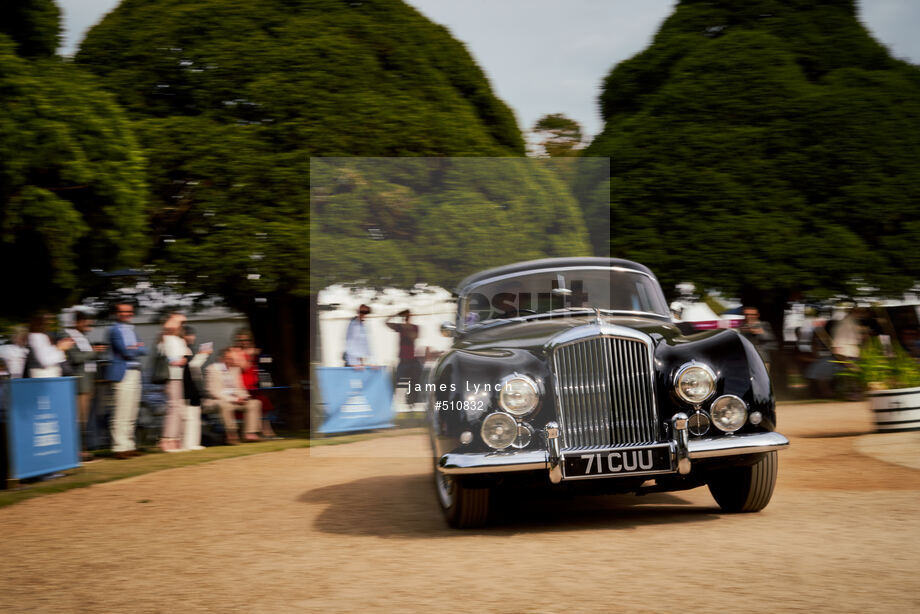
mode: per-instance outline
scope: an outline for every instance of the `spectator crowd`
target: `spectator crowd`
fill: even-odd
[[[260,353],[248,328],[239,329],[228,346],[215,351],[212,342],[198,343],[196,332],[181,313],[170,313],[164,320],[154,347],[145,347],[134,327],[135,306],[122,302],[114,307],[112,324],[105,330],[104,342],[89,341],[95,324],[92,312],[75,311],[68,327],[59,327],[56,316],[46,313],[36,313],[27,326],[14,328],[7,344],[0,347],[0,378],[47,378],[73,375],[76,379],[76,413],[82,435],[81,455],[84,463],[94,458],[86,437],[90,416],[104,416],[113,454],[119,460],[142,454],[137,443],[138,419],[144,385],[161,386],[165,401],[155,414],[163,414],[157,447],[165,453],[202,449],[203,421],[213,426],[209,443],[232,445],[277,438],[268,416],[274,409],[264,390],[266,375],[260,368]],[[901,347],[913,358],[920,358],[920,337],[915,326],[894,328],[889,320],[866,308],[853,309],[841,319],[814,317],[795,329],[795,339],[778,338],[756,308],[747,306],[738,332],[752,342],[770,371],[780,352],[787,356],[784,367],[806,384],[802,392],[809,397],[853,396],[853,390],[839,390],[840,374],[852,369],[866,344],[880,340],[882,347]],[[433,356],[427,347],[421,359],[415,351],[420,328],[412,322],[412,313],[407,308],[385,318],[384,324],[399,336],[398,362],[393,375],[394,388],[407,387],[406,401],[411,405],[419,401],[410,383],[423,380],[423,362]],[[355,369],[378,368],[372,360],[365,323],[371,307],[361,304],[346,330],[344,364]]]
[[[76,376],[76,406],[81,438],[81,460],[86,463],[94,458],[86,443],[87,425],[92,411],[108,416],[108,429],[114,458],[125,459],[142,454],[136,440],[139,411],[145,382],[164,387],[165,407],[157,448],[168,453],[202,449],[202,416],[215,416],[218,432],[226,446],[277,438],[268,416],[273,409],[261,386],[265,378],[259,367],[260,350],[255,346],[251,332],[245,328],[237,331],[232,344],[215,352],[211,342],[198,344],[196,332],[181,313],[171,313],[164,321],[155,346],[149,349],[139,338],[133,323],[135,308],[131,303],[120,303],[113,309],[114,322],[105,332],[105,343],[91,343],[89,338],[95,324],[93,314],[87,311],[76,311],[69,327],[57,327],[57,318],[47,313],[36,314],[27,327],[14,328],[7,344],[0,347],[0,376],[11,378],[46,378],[66,376]]]
[[[814,317],[805,319],[781,339],[777,339],[768,323],[761,321],[758,309],[746,306],[743,311],[745,319],[738,331],[752,342],[773,376],[777,374],[772,367],[781,352],[785,357],[783,366],[790,381],[797,381],[801,390],[800,396],[806,398],[838,398],[858,401],[863,392],[853,374],[861,369],[861,364],[876,346],[885,356],[892,357],[900,352],[920,363],[920,336],[915,315],[896,325],[889,312],[883,307],[855,307],[835,318],[827,314],[818,314]],[[916,307],[910,306],[905,312],[916,311]]]

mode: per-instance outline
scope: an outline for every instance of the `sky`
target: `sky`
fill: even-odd
[[[597,106],[602,80],[615,64],[632,56],[647,46],[661,23],[673,10],[675,0],[407,0],[431,20],[446,26],[456,38],[463,42],[486,73],[497,95],[513,109],[522,130],[529,130],[541,116],[552,113],[563,113],[579,122],[588,136],[598,135],[604,125]],[[920,0],[861,0],[860,17],[869,30],[897,57],[920,65],[920,37],[915,35],[920,22]],[[62,53],[72,55],[88,28],[118,4],[119,0],[57,0],[64,13],[65,37]]]

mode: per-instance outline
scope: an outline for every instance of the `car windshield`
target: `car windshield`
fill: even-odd
[[[597,308],[605,312],[635,312],[666,316],[668,312],[664,298],[656,281],[643,273],[621,269],[586,268],[533,271],[499,277],[474,286],[462,294],[459,309],[460,322],[464,328],[490,322],[519,318],[539,317],[547,314],[583,312]]]

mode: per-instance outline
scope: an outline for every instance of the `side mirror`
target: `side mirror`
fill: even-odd
[[[451,337],[455,336],[456,332],[456,325],[452,322],[446,321],[441,324],[440,329],[442,335],[446,337]]]

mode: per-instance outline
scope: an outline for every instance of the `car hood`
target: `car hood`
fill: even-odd
[[[462,335],[457,341],[455,348],[459,350],[474,351],[484,351],[500,349],[527,349],[541,354],[544,346],[555,337],[571,329],[581,326],[595,324],[597,320],[593,313],[582,316],[572,316],[548,318],[519,322],[502,323],[483,327]],[[682,337],[681,331],[672,323],[658,319],[634,316],[602,316],[601,320],[605,323],[621,326],[642,332],[650,336],[656,345],[662,341],[672,344]]]

